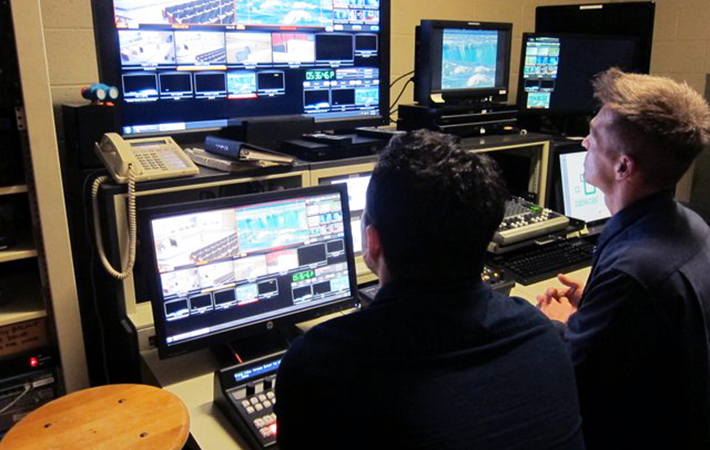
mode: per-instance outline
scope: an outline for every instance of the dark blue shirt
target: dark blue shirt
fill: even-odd
[[[277,405],[279,445],[282,450],[330,448],[337,449],[507,449],[579,449],[583,447],[573,371],[562,341],[551,323],[526,301],[494,293],[480,282],[454,285],[420,283],[392,283],[383,287],[372,304],[364,310],[323,323],[296,340],[282,361],[277,378]]]
[[[614,215],[600,237],[591,274],[577,313],[570,317],[566,333],[577,379],[587,449],[638,448],[677,448],[681,449],[710,448],[710,343],[707,325],[710,321],[710,229],[699,216],[674,201],[670,192],[663,192],[643,199]]]

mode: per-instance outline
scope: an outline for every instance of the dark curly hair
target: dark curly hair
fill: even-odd
[[[371,222],[380,233],[386,265],[393,278],[409,278],[422,277],[441,279],[478,276],[482,268],[485,249],[503,217],[507,195],[506,187],[496,163],[487,156],[464,151],[457,144],[454,137],[425,130],[419,130],[393,139],[380,155],[367,190],[367,204],[366,223]]]

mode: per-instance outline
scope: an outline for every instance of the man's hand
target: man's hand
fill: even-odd
[[[564,285],[566,289],[559,290],[555,287],[548,288],[544,294],[537,296],[538,306],[542,304],[547,306],[554,300],[560,304],[563,297],[566,302],[570,303],[575,309],[578,307],[584,288],[584,284],[576,280],[572,280],[563,274],[558,274],[557,278],[560,283]]]
[[[550,319],[566,323],[568,319],[577,309],[570,301],[569,299],[563,296],[547,303],[545,303],[538,301],[537,307]],[[545,296],[538,296],[539,299]]]
[[[569,279],[565,274],[559,274],[557,278],[560,283],[564,285],[567,289],[558,289],[555,287],[548,288],[544,294],[537,296],[537,306],[548,318],[566,323],[570,315],[576,311],[584,289],[584,285],[580,281]]]

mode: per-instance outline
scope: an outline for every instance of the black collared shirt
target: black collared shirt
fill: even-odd
[[[363,310],[319,325],[295,341],[281,363],[277,379],[277,409],[280,446],[281,450],[330,448],[337,449],[578,449],[582,447],[581,428],[572,369],[561,339],[548,320],[526,301],[494,293],[481,282],[431,282],[392,282],[383,287],[371,305]]]
[[[613,216],[600,237],[591,274],[577,313],[570,317],[566,333],[577,378],[587,449],[638,448],[710,448],[710,343],[707,326],[710,320],[710,229],[700,217],[674,201],[671,192],[661,192],[636,202]]]

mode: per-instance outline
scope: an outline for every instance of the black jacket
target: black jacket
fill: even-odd
[[[294,343],[281,363],[277,379],[277,414],[281,449],[453,449],[579,449],[583,447],[580,421],[572,369],[562,341],[550,322],[526,301],[494,293],[480,282],[464,284],[402,283],[384,285],[369,308],[316,326]]]
[[[614,215],[600,237],[591,274],[577,313],[570,317],[566,333],[576,374],[582,412],[584,433],[588,449],[639,448],[710,449],[710,339],[708,329],[710,322],[710,229],[699,216],[674,201],[670,192],[662,192],[637,202]]]

